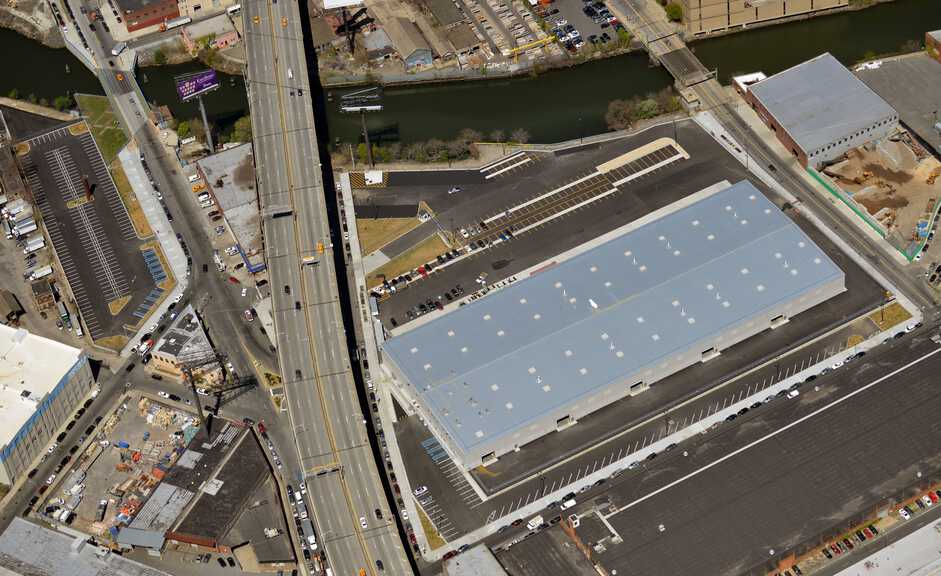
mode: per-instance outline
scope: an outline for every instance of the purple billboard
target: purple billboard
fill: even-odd
[[[175,79],[177,91],[179,96],[182,101],[186,101],[192,98],[218,88],[219,84],[217,79],[215,70],[210,69],[204,71],[176,77]]]

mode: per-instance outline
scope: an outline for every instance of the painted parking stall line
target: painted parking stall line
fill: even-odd
[[[126,208],[114,184],[109,171],[103,160],[97,145],[90,133],[86,132],[79,137],[79,141],[93,170],[97,185],[96,194],[103,196],[124,239],[132,241],[137,239],[136,233],[132,224]]]
[[[94,339],[104,336],[99,320],[91,303],[90,298],[79,275],[79,270],[69,246],[62,234],[59,223],[49,205],[44,188],[37,174],[37,168],[28,155],[24,160],[24,170],[27,182],[32,192],[37,205],[43,215],[44,225],[55,250],[80,312],[83,321],[90,336]]]
[[[89,263],[106,300],[115,300],[129,293],[129,287],[120,268],[117,258],[106,236],[102,225],[93,206],[86,203],[80,203],[69,211],[81,244],[89,258]],[[46,159],[52,169],[54,179],[67,202],[81,202],[85,194],[82,183],[82,177],[66,148],[55,148],[47,152]]]

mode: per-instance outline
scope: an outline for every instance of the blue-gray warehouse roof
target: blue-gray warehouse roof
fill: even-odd
[[[896,114],[895,110],[828,52],[788,69],[750,86],[749,90],[767,109],[805,152],[809,153],[834,141],[868,127],[877,121]]]
[[[385,342],[385,352],[412,382],[427,407],[464,450],[523,428],[550,410],[571,404],[726,329],[755,316],[777,304],[794,299],[844,274],[800,229],[750,183],[743,181],[585,252],[560,264]]]

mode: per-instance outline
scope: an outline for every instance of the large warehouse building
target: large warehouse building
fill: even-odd
[[[802,165],[817,167],[840,158],[849,150],[889,136],[898,130],[898,113],[886,102],[829,53],[824,54],[748,86],[744,97],[787,149],[798,158]]]
[[[78,403],[91,391],[94,380],[87,358],[81,350],[55,341],[31,334],[25,330],[0,325],[0,448],[0,483],[11,485],[18,477],[27,472],[35,459],[42,454]]]
[[[800,229],[750,183],[744,181],[690,203],[679,202],[673,211],[544,271],[397,336],[384,343],[384,355],[393,376],[458,465],[469,469],[492,460],[548,433],[574,424],[578,419],[628,395],[637,394],[671,374],[711,358],[737,343],[776,325],[844,291],[844,273]]]

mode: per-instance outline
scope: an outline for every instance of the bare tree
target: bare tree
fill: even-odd
[[[526,129],[519,128],[512,131],[510,135],[510,141],[515,143],[524,144],[528,143],[530,138],[530,134]]]
[[[491,142],[499,143],[505,141],[505,132],[499,129],[495,129],[490,133],[489,138]]]

